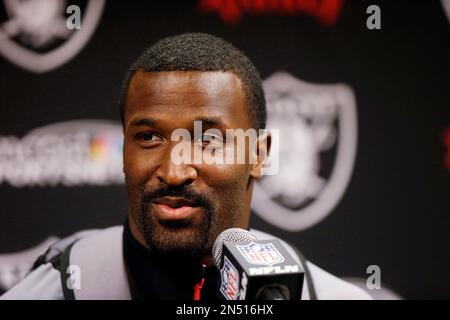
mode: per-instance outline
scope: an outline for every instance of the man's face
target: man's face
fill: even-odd
[[[203,132],[211,128],[220,130],[225,138],[227,129],[249,129],[251,125],[245,103],[245,95],[239,78],[232,73],[224,72],[146,72],[138,71],[133,77],[130,84],[124,118],[124,170],[129,200],[129,223],[134,236],[143,244],[152,249],[165,254],[188,255],[205,262],[210,254],[212,245],[217,236],[224,230],[231,227],[248,228],[252,182],[254,166],[248,164],[194,164],[190,163],[176,164],[171,157],[173,149],[179,141],[172,141],[171,136],[173,131],[181,128],[189,131],[193,139],[192,148],[204,148],[208,143],[208,137],[202,136],[198,137],[194,136],[194,121],[202,121]]]

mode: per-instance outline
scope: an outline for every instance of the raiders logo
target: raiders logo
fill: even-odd
[[[78,54],[90,39],[97,26],[103,11],[105,0],[72,1],[58,0],[3,0],[3,5],[0,4],[0,55],[24,69],[37,73],[48,72],[61,66]],[[80,8],[80,24],[79,29],[70,29],[66,23],[73,8]]]
[[[299,231],[312,226],[326,217],[334,208],[342,197],[349,182],[355,160],[357,140],[357,118],[354,95],[351,88],[345,85],[321,85],[307,83],[297,79],[287,73],[278,72],[263,82],[267,101],[268,120],[267,129],[279,129],[278,145],[273,145],[271,150],[279,153],[279,170],[277,174],[264,176],[255,186],[252,202],[252,210],[266,221],[280,228],[290,231]]]

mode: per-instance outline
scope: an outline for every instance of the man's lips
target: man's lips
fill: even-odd
[[[196,213],[200,212],[201,208],[198,203],[184,198],[170,197],[165,197],[154,201],[155,213],[158,220],[180,220],[187,219],[191,217]]]

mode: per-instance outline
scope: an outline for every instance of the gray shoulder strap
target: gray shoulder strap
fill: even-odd
[[[122,242],[123,226],[116,226],[99,232],[81,239],[76,242],[64,252],[62,262],[66,265],[61,269],[62,281],[66,299],[87,300],[93,300],[97,299],[108,300],[129,300],[131,297],[123,256],[123,246]],[[71,290],[67,288],[67,281],[69,276],[66,272],[68,265],[77,266],[80,273],[80,280],[81,287]]]
[[[303,254],[296,246],[292,245],[291,246],[295,251],[301,262],[305,272],[305,277],[307,282],[309,293],[309,299],[312,300],[317,300],[317,294],[316,292],[314,282],[313,284],[312,274],[307,264],[307,261]]]

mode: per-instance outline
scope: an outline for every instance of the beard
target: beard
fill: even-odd
[[[205,195],[194,191],[192,187],[188,186],[179,186],[175,187],[164,185],[155,191],[143,192],[140,197],[139,206],[136,211],[135,221],[138,228],[145,240],[149,248],[153,251],[161,254],[168,258],[172,257],[181,259],[186,258],[196,261],[200,261],[205,257],[211,254],[213,243],[219,232],[215,227],[217,224],[217,205]],[[193,217],[181,220],[159,221],[154,213],[154,205],[155,201],[167,196],[178,197],[187,199],[197,203],[201,209],[200,215]]]

